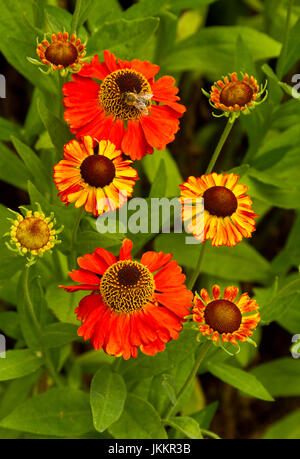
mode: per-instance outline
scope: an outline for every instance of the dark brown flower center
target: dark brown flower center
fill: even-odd
[[[242,315],[238,307],[232,302],[223,299],[213,301],[206,306],[204,313],[205,322],[214,330],[220,333],[231,333],[239,329],[242,319]]]
[[[206,190],[203,195],[204,203],[204,207],[211,215],[215,215],[219,217],[224,217],[232,215],[236,210],[238,206],[237,198],[232,191],[225,187],[221,186],[215,186]]]
[[[50,231],[47,223],[40,219],[35,217],[28,217],[19,223],[16,233],[16,237],[21,246],[26,248],[30,250],[37,250],[43,248],[48,243],[50,236]]]
[[[101,155],[96,154],[87,157],[82,163],[80,169],[83,180],[91,186],[102,188],[110,184],[113,180],[115,176],[115,167],[112,160],[106,157]]]
[[[121,285],[126,286],[134,285],[137,284],[138,280],[140,279],[141,273],[140,268],[134,265],[124,265],[118,272],[118,279]]]
[[[150,105],[151,91],[151,87],[146,78],[140,73],[132,69],[120,69],[109,74],[102,82],[99,94],[99,102],[106,112],[111,114],[118,119],[137,119],[145,110]]]
[[[224,87],[221,93],[220,98],[221,103],[228,107],[236,105],[243,106],[247,104],[252,101],[253,95],[253,91],[251,87],[244,82],[238,81],[236,82],[231,82]]]
[[[45,52],[45,56],[48,61],[55,65],[61,65],[65,68],[72,64],[76,62],[78,56],[78,52],[76,48],[72,43],[68,42],[56,41],[47,48]]]
[[[112,309],[117,312],[130,313],[142,308],[152,299],[154,291],[154,281],[153,276],[149,270],[143,265],[135,261],[127,260],[122,260],[112,265],[104,274],[101,281],[100,291],[106,304]]]

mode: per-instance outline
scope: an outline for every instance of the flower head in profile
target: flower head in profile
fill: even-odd
[[[94,56],[90,64],[85,63],[78,75],[73,75],[72,80],[64,85],[65,120],[70,126],[71,131],[79,138],[85,135],[89,135],[95,138],[109,139],[120,149],[133,160],[140,159],[147,154],[153,154],[153,147],[162,150],[175,139],[175,134],[179,129],[179,119],[186,110],[184,106],[178,103],[178,89],[174,86],[175,80],[170,76],[163,76],[154,82],[154,77],[159,71],[159,67],[148,62],[136,59],[129,61],[117,60],[113,54],[106,50],[104,54],[104,61],[100,63],[98,55]]]
[[[84,206],[86,212],[92,213],[96,216],[102,214],[106,211],[117,209],[123,205],[132,194],[135,183],[138,178],[137,171],[129,165],[133,162],[124,159],[121,151],[116,149],[115,145],[107,140],[97,141],[88,136],[82,138],[82,141],[72,140],[64,146],[64,159],[54,166],[54,180],[60,196],[61,200],[67,204],[75,201],[75,207],[79,207]]]
[[[221,174],[213,173],[196,178],[192,176],[188,178],[187,182],[180,185],[181,191],[181,201],[183,205],[182,217],[187,224],[187,230],[193,233],[194,237],[202,241],[210,239],[213,246],[219,246],[226,245],[231,248],[241,241],[244,237],[249,238],[255,230],[255,222],[254,218],[258,216],[252,211],[252,202],[250,198],[247,194],[248,189],[245,185],[238,183],[239,176],[233,173],[227,174]],[[197,225],[197,216],[198,208],[195,204],[199,198],[203,198],[204,212],[204,232],[202,226]]]
[[[240,81],[236,72],[235,72],[230,75],[223,78],[223,80],[217,80],[211,88],[211,92],[207,93],[206,91],[202,90],[204,94],[208,97],[210,103],[213,108],[224,111],[221,115],[212,114],[217,117],[222,116],[237,118],[241,113],[245,115],[249,114],[256,106],[262,103],[266,100],[268,94],[267,90],[264,97],[260,100],[266,89],[267,83],[263,86],[259,87],[256,79],[252,75],[251,77],[247,74],[242,74],[242,80]]]
[[[40,61],[35,59],[29,58],[27,59],[32,63],[38,65],[44,64],[49,67],[47,71],[40,69],[43,73],[49,73],[58,70],[65,76],[68,72],[78,72],[82,66],[82,60],[86,53],[84,44],[77,38],[75,34],[71,34],[71,36],[66,32],[60,32],[56,34],[52,34],[50,43],[46,38],[40,43],[38,43],[36,51]]]
[[[172,260],[172,255],[161,252],[156,253],[151,251],[144,253],[140,261],[133,260],[131,253],[133,245],[129,239],[124,239],[118,258],[107,250],[100,248],[96,249],[93,254],[87,254],[78,259],[79,269],[69,273],[71,278],[80,284],[64,288],[70,292],[80,290],[90,290],[91,294],[83,298],[75,311],[82,324],[77,333],[85,340],[90,339],[93,347],[97,350],[102,348],[107,354],[121,356],[125,359],[132,357],[137,358],[138,348],[145,354],[152,356],[165,349],[165,344],[173,339],[177,339],[190,308],[193,295],[184,285],[185,277],[176,261]]]
[[[199,330],[202,335],[206,336],[215,343],[225,343],[229,342],[238,346],[238,341],[243,342],[248,341],[252,343],[251,337],[260,320],[259,307],[254,299],[250,299],[247,293],[243,293],[237,300],[239,289],[233,286],[225,288],[224,295],[220,297],[220,286],[214,285],[212,289],[213,298],[211,299],[206,289],[201,289],[200,296],[196,295],[194,299],[193,315],[193,319],[198,325]]]
[[[63,229],[63,226],[56,230],[54,215],[53,213],[47,218],[38,204],[38,211],[34,212],[21,207],[23,211],[24,217],[22,214],[12,211],[15,217],[14,219],[10,219],[12,223],[9,233],[6,234],[10,236],[10,243],[6,244],[10,250],[17,252],[21,255],[27,257],[28,266],[36,262],[38,257],[42,256],[45,252],[50,251],[57,244],[61,242],[57,236]]]

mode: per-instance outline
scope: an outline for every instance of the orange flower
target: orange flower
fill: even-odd
[[[54,166],[54,180],[62,201],[68,204],[75,201],[75,207],[79,207],[84,206],[86,211],[94,214],[95,216],[100,215],[106,211],[117,209],[123,205],[132,194],[135,182],[138,178],[137,171],[129,165],[133,162],[129,160],[124,160],[121,151],[115,149],[115,145],[108,140],[94,141],[91,137],[87,136],[80,142],[76,140],[72,140],[64,146],[64,159]]]
[[[67,32],[60,32],[56,34],[52,34],[52,43],[45,39],[40,43],[37,46],[36,52],[42,63],[50,67],[47,73],[51,71],[60,70],[64,73],[68,71],[73,72],[78,72],[82,65],[82,60],[86,53],[85,50],[85,45],[81,43],[81,40],[77,38],[75,34],[71,34],[70,40]],[[30,62],[40,65],[40,62],[33,59],[29,58]]]
[[[260,320],[260,315],[257,311],[259,307],[254,299],[250,299],[247,293],[242,294],[238,300],[236,300],[239,290],[237,287],[227,287],[224,292],[223,298],[220,298],[220,288],[217,284],[212,287],[213,299],[212,301],[206,289],[202,289],[200,293],[201,298],[196,296],[194,300],[193,315],[193,320],[199,324],[199,330],[203,336],[207,336],[214,342],[229,342],[235,345],[239,342],[245,342],[252,335]]]
[[[153,147],[161,150],[165,148],[168,143],[174,140],[175,133],[179,130],[179,119],[186,110],[184,106],[177,103],[179,99],[177,95],[178,89],[174,86],[175,80],[170,76],[163,76],[154,83],[154,76],[159,72],[159,66],[154,65],[147,61],[141,61],[137,59],[130,61],[117,60],[113,54],[106,50],[104,54],[104,62],[99,63],[99,57],[95,55],[90,64],[85,63],[78,75],[72,77],[73,81],[66,83],[63,88],[65,109],[65,119],[71,130],[78,138],[84,135],[110,140],[127,155],[133,160],[140,159],[147,154],[153,154]]]
[[[232,115],[236,118],[242,113],[246,115],[258,105],[265,101],[268,93],[266,92],[265,96],[259,103],[258,100],[265,91],[267,83],[263,86],[259,87],[256,79],[252,75],[250,78],[248,74],[243,74],[243,80],[239,81],[236,71],[229,76],[225,76],[223,80],[217,80],[211,88],[211,92],[207,93],[206,91],[202,90],[205,95],[209,98],[209,101],[213,108],[219,109],[223,111],[223,115],[214,115],[217,116],[226,116],[228,117]]]
[[[102,348],[108,355],[123,356],[125,360],[138,355],[138,346],[144,354],[153,355],[165,349],[165,343],[177,338],[184,322],[184,317],[188,315],[193,295],[184,284],[185,278],[175,260],[171,261],[173,255],[160,252],[145,252],[139,262],[132,260],[131,252],[133,244],[129,239],[124,239],[118,258],[106,250],[101,248],[96,249],[94,253],[85,255],[77,260],[80,268],[69,273],[71,278],[81,284],[77,286],[61,287],[70,292],[80,290],[90,290],[92,293],[81,300],[76,310],[77,318],[83,322],[77,333],[85,340],[90,339],[93,347],[97,350]]]
[[[228,174],[219,174],[213,173],[196,178],[191,176],[184,184],[180,185],[181,191],[181,201],[183,205],[183,220],[189,222],[187,230],[193,233],[196,239],[203,241],[211,238],[213,246],[219,246],[226,245],[232,248],[237,243],[242,241],[243,237],[249,238],[255,230],[255,222],[254,218],[258,216],[252,211],[252,202],[247,193],[248,188],[244,185],[238,183],[239,176],[232,173]],[[198,198],[203,198],[204,202],[204,229],[197,226],[196,218],[198,217],[195,203]]]

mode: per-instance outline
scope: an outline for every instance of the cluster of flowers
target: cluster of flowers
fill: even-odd
[[[85,47],[74,35],[59,33],[52,36],[52,41],[44,40],[38,45],[37,54],[49,70],[76,73],[63,87],[65,111],[64,118],[76,138],[65,145],[63,158],[54,168],[54,180],[61,199],[66,205],[73,202],[95,216],[107,211],[118,209],[132,194],[138,175],[131,163],[158,149],[162,150],[173,140],[179,128],[179,119],[187,109],[179,101],[175,80],[169,75],[155,79],[160,67],[149,62],[136,59],[129,61],[118,59],[109,51],[104,51],[104,59],[101,63],[97,54],[89,62],[83,62]],[[80,290],[89,291],[75,311],[82,324],[78,332],[85,340],[90,339],[94,349],[103,349],[106,353],[124,358],[137,357],[138,348],[147,355],[153,355],[165,349],[165,344],[178,336],[192,308],[193,318],[202,334],[218,344],[228,342],[236,345],[249,339],[260,320],[257,303],[245,293],[238,298],[238,288],[227,287],[222,296],[217,285],[212,288],[212,299],[205,289],[195,295],[185,286],[185,276],[171,254],[149,251],[143,254],[140,261],[133,260],[131,253],[133,245],[129,239],[124,239],[118,258],[102,247],[77,259],[79,268],[69,273],[72,280],[79,284],[65,287],[68,292]],[[194,229],[193,235],[202,241],[211,240],[212,245],[233,247],[244,238],[250,238],[255,228],[255,214],[245,185],[238,183],[239,175],[210,173],[199,177],[190,177],[181,186],[181,199],[190,198],[192,208],[181,217],[193,223],[196,217],[192,201],[202,196],[204,200],[204,233]],[[214,84],[208,96],[212,106],[222,111],[222,115],[229,117],[248,113],[253,109],[262,93],[255,79],[245,74],[241,82],[235,72]],[[57,239],[52,222],[39,212],[17,217],[11,230],[11,241],[22,254],[30,252],[32,258],[52,248]]]

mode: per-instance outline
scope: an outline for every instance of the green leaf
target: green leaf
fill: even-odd
[[[175,382],[171,375],[167,374],[163,374],[162,376],[162,380],[161,384],[168,396],[168,397],[174,406],[175,405],[177,401],[176,388]]]
[[[103,365],[97,372],[93,378],[91,385],[90,400],[92,410],[94,426],[97,431],[102,432],[119,419],[123,411],[124,406],[127,394],[126,386],[122,376],[111,370],[109,366]]]
[[[209,428],[212,420],[217,410],[219,402],[218,403],[217,401],[210,404],[203,409],[198,412],[191,415],[191,417],[195,419],[198,423],[200,427],[200,428],[207,429]]]
[[[120,372],[125,375],[126,380],[133,380],[147,378],[157,374],[163,373],[167,370],[176,366],[181,362],[193,355],[198,343],[196,339],[198,332],[192,328],[187,324],[180,333],[177,340],[173,340],[166,345],[166,349],[162,352],[157,353],[155,356],[147,356],[141,353],[139,354],[137,358],[126,362],[121,362]]]
[[[0,418],[5,417],[19,405],[25,401],[29,395],[32,388],[34,384],[36,384],[41,377],[42,372],[41,370],[33,373],[29,375],[16,379],[10,382],[5,391],[1,399],[0,404]]]
[[[89,39],[88,46],[88,52],[92,55],[96,53],[100,56],[105,49],[108,49],[122,59],[132,59],[140,57],[141,49],[144,49],[151,37],[155,32],[159,23],[158,18],[150,18],[131,20],[121,19],[111,22],[105,22],[97,32]]]
[[[119,0],[101,0],[101,9],[97,1],[96,1],[90,11],[88,17],[88,23],[91,30],[92,34],[98,31],[101,26],[104,22],[112,21],[118,18],[122,15],[122,9],[118,1]]]
[[[269,296],[267,303],[260,304],[261,308],[261,316],[263,321],[267,323],[280,319],[282,315],[287,313],[290,308],[292,309],[298,306],[300,298],[300,279],[298,279],[285,284],[280,290],[273,295]]]
[[[13,135],[18,137],[22,137],[22,134],[21,127],[14,123],[4,118],[0,117],[0,140],[3,141],[10,141],[11,136]]]
[[[49,325],[48,325],[43,328],[43,345],[47,348],[53,348],[60,347],[73,341],[79,340],[77,333],[78,326],[67,323],[54,323]]]
[[[12,136],[12,142],[19,155],[23,161],[28,171],[28,175],[32,180],[32,181],[38,185],[42,192],[49,192],[49,184],[48,186],[49,178],[45,168],[39,157],[35,153],[33,150],[18,139]]]
[[[0,330],[7,336],[11,337],[15,339],[21,339],[22,335],[20,327],[20,323],[18,314],[14,311],[1,311],[0,314]]]
[[[230,280],[234,279],[237,281],[250,281],[267,282],[270,275],[270,267],[267,261],[251,246],[245,242],[240,243],[235,247],[229,248],[224,246],[220,247],[212,247],[209,241],[205,250],[202,268],[202,272],[215,276]],[[161,234],[155,240],[155,250],[169,253],[173,253],[174,257],[179,264],[188,268],[194,269],[196,264],[201,246],[201,244],[186,244],[185,238],[187,234]],[[189,239],[193,236],[188,235]]]
[[[27,400],[1,421],[0,426],[7,428],[14,429],[41,435],[53,435],[61,437],[76,435],[82,435],[93,430],[92,419],[89,403],[89,397],[87,393],[77,390],[73,390],[69,388],[53,388],[44,393]]]
[[[253,56],[249,50],[247,45],[243,38],[239,35],[236,42],[235,64],[235,68],[237,73],[240,79],[240,72],[248,73],[248,75],[256,76],[256,70],[253,58]]]
[[[283,78],[297,61],[300,57],[300,50],[299,52],[300,44],[300,20],[299,18],[295,25],[291,28],[289,32],[287,41],[286,48],[283,47],[277,63],[277,70],[278,78],[281,79]]]
[[[226,364],[222,363],[214,364],[210,362],[207,362],[206,367],[209,372],[226,383],[238,389],[244,393],[262,400],[269,401],[273,401],[272,397],[258,379],[253,375],[242,370]]]
[[[172,3],[168,0],[150,0],[152,1],[144,0],[140,0],[139,2],[133,5],[125,11],[124,15],[129,18],[133,18],[142,17],[153,15],[157,15],[164,11],[169,9],[177,11],[184,10],[191,8],[196,8],[213,3],[218,0],[172,0]]]
[[[76,249],[78,253],[89,253],[93,252],[96,248],[101,247],[110,250],[117,247],[119,248],[125,235],[106,233],[99,233],[95,231],[81,231],[78,236],[76,243]]]
[[[156,151],[154,155],[146,155],[142,160],[142,165],[145,172],[150,183],[152,184],[157,176],[158,170],[162,162],[164,162],[166,171],[167,171],[165,197],[169,197],[178,196],[180,191],[179,186],[183,181],[182,177],[177,166],[176,162],[168,150],[161,151]]]
[[[296,397],[300,395],[300,386],[299,382],[300,378],[300,366],[299,361],[290,357],[286,357],[278,359],[260,365],[251,370],[251,374],[252,374],[259,379],[273,397]]]
[[[296,410],[296,411],[281,419],[270,427],[268,429],[265,433],[263,437],[265,439],[300,439],[300,410]]]
[[[48,110],[42,100],[39,100],[38,105],[38,109],[42,120],[44,124],[50,135],[52,142],[56,149],[58,154],[61,156],[63,155],[63,148],[66,143],[70,141],[72,137],[68,127],[66,123],[58,118],[58,117]]]
[[[0,50],[11,65],[28,80],[33,84],[49,94],[49,92],[55,93],[56,89],[54,79],[51,75],[46,76],[41,73],[38,67],[27,61],[26,57],[30,57],[37,58],[36,51],[36,40],[38,32],[32,24],[34,23],[34,12],[35,0],[28,0],[25,2],[16,2],[13,0],[7,0],[1,6],[0,41]],[[41,40],[42,33],[38,35]]]
[[[280,49],[280,44],[267,35],[250,28],[242,26],[213,26],[202,29],[193,35],[175,45],[172,52],[163,60],[163,66],[170,72],[189,70],[195,70],[213,79],[219,78],[221,74],[232,72],[232,56],[235,56],[236,43],[239,36],[243,39],[255,61],[267,59],[278,56]]]
[[[0,358],[0,381],[4,381],[12,379],[19,378],[34,372],[43,365],[43,360],[31,351],[27,349],[23,350],[8,350],[6,353],[6,358]]]
[[[70,324],[75,324],[79,325],[80,323],[76,318],[74,310],[78,305],[81,299],[86,296],[86,292],[78,292],[68,293],[64,290],[58,287],[57,283],[52,284],[47,288],[45,298],[48,306],[57,318],[62,322]],[[69,281],[65,281],[66,285],[69,285]]]
[[[165,164],[163,160],[161,160],[154,180],[150,191],[149,198],[158,198],[165,197],[167,177],[166,168]]]
[[[0,142],[0,180],[10,184],[18,188],[25,190],[27,189],[28,172],[22,161],[8,148]]]
[[[132,394],[128,394],[123,413],[117,422],[110,426],[109,431],[113,436],[114,438],[121,439],[167,439],[167,435],[164,428],[162,426],[160,418],[158,414],[150,403]]]
[[[177,400],[177,394],[183,386],[191,372],[194,362],[194,353],[192,352],[189,357],[179,362],[174,366],[168,369],[168,373],[162,373],[157,375],[152,378],[149,390],[148,400],[162,417],[168,409],[171,400],[174,405]],[[183,397],[178,405],[178,411],[180,411],[181,406],[186,408],[186,403],[190,401],[193,389],[193,384]],[[163,387],[166,390],[162,390],[162,385]],[[189,412],[184,414],[190,414]]]
[[[201,439],[203,438],[199,425],[197,421],[191,417],[186,416],[183,416],[179,417],[172,417],[167,420],[166,423],[177,430],[182,433],[186,436],[191,439]]]

